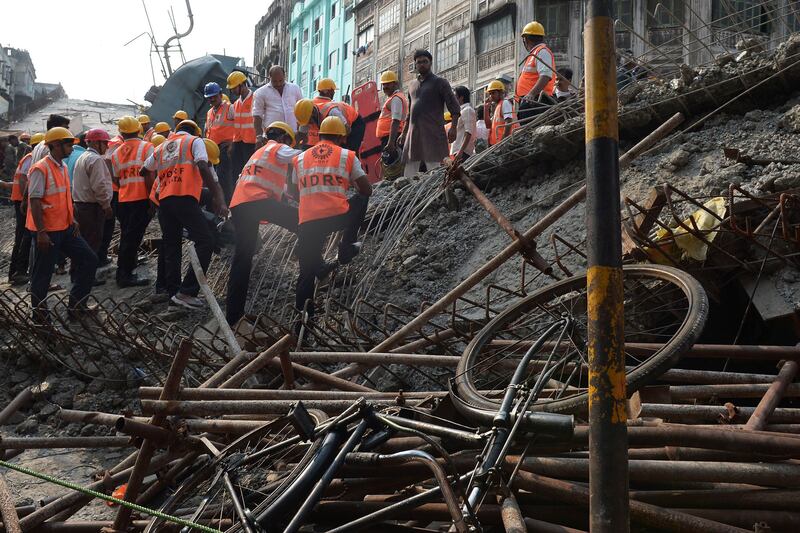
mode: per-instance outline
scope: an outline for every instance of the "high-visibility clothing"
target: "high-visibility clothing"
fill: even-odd
[[[193,142],[203,142],[201,138],[186,134],[181,134],[163,143],[156,148],[154,155],[156,162],[156,171],[159,183],[158,199],[162,200],[170,196],[191,196],[199,201],[202,187],[202,177],[196,165],[191,147]]]
[[[349,177],[356,159],[355,152],[342,148],[326,140],[322,141],[295,157],[293,164],[300,198],[299,207],[299,224],[346,213],[349,208],[346,193],[350,184]]]
[[[150,191],[149,197],[150,201],[157,206],[160,204],[159,198],[160,188],[160,183],[158,177],[156,177]]]
[[[109,140],[108,148],[103,158],[110,158],[113,153],[118,147],[122,145],[125,140],[121,135],[116,135]],[[119,192],[119,186],[112,181],[112,192]]]
[[[398,130],[398,136],[403,131],[405,124],[405,119],[408,115],[408,102],[406,97],[402,92],[398,91],[391,95],[384,103],[377,121],[376,128],[376,136],[379,138],[390,136],[392,119],[391,105],[394,98],[398,98],[402,103],[402,116],[404,117],[400,122]]]
[[[148,192],[145,179],[140,172],[146,160],[153,152],[152,144],[145,140],[135,139],[128,139],[113,152],[111,159],[113,174],[119,178],[119,202],[128,202],[144,200],[148,198]]]
[[[503,105],[504,101],[500,101],[495,108],[492,119],[492,126],[489,134],[488,145],[493,145],[501,141],[505,137],[506,125],[505,123],[506,119],[503,112]],[[517,118],[516,111],[513,110],[513,102],[512,105],[512,116],[510,120],[514,122],[511,126],[511,133],[520,126],[516,122]]]
[[[273,198],[279,201],[283,193],[290,165],[278,162],[278,151],[283,145],[271,139],[267,144],[256,151],[250,158],[239,177],[230,203],[230,207],[249,202]]]
[[[240,96],[233,105],[235,126],[234,142],[242,142],[252,144],[256,143],[256,133],[253,124],[252,108],[253,106],[253,92],[251,91],[243,101]]]
[[[206,137],[212,140],[219,145],[224,143],[233,141],[236,135],[236,124],[233,106],[227,102],[223,101],[216,109],[213,106],[208,109],[206,123]]]
[[[143,140],[149,142],[154,134],[154,128],[151,127],[145,132],[143,136]]]
[[[319,125],[309,121],[308,128],[308,145],[316,145],[319,141],[319,126],[325,118],[329,116],[331,111],[335,108],[339,109],[345,119],[346,126],[351,126],[359,115],[355,108],[343,102],[336,102],[324,97],[318,96],[312,99],[319,112]]]
[[[554,56],[546,44],[542,43],[532,49],[525,61],[519,75],[516,87],[516,96],[518,100],[526,96],[535,85],[539,78],[539,62],[538,55],[542,50],[547,49],[550,53],[552,59],[550,67],[555,74],[556,71],[555,60]],[[553,76],[545,86],[543,90],[547,95],[552,95],[555,88],[555,76]]]
[[[37,228],[34,222],[29,200],[26,222],[26,228],[31,231],[44,231],[51,232],[67,230],[73,223],[73,205],[69,177],[66,165],[62,162],[57,164],[51,157],[45,157],[31,166],[31,173],[35,170],[41,171],[45,179],[43,194],[41,198],[43,227]]]
[[[13,179],[11,198],[12,201],[22,201],[23,197],[22,190],[20,186],[20,179],[23,177],[27,177],[28,172],[22,172],[22,168],[28,163],[25,163],[32,160],[32,152],[28,152],[20,161],[16,169]]]

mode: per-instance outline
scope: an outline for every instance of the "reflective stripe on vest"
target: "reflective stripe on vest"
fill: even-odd
[[[506,124],[500,123],[505,121],[503,110],[502,112],[503,104],[506,100],[503,100],[497,104],[494,111],[492,121],[492,127],[489,133],[489,137],[488,141],[491,146],[501,141],[505,136]],[[516,122],[517,116],[512,103],[512,116],[510,120],[515,123],[511,125],[511,132],[515,131],[520,126]]]
[[[196,165],[192,151],[193,141],[202,142],[199,137],[192,136],[188,134],[180,134],[158,146],[154,155],[156,162],[156,171],[159,179],[160,189],[158,193],[159,200],[172,196],[191,196],[199,201],[202,187],[202,177]]]
[[[555,74],[556,71],[555,58],[551,50],[543,42],[532,49],[525,61],[519,75],[516,88],[516,98],[520,99],[527,95],[537,82],[539,78],[539,73],[538,66],[540,61],[537,56],[543,49],[547,49],[550,53],[552,59],[550,67]],[[545,86],[543,90],[547,95],[552,95],[555,88],[555,77],[551,77],[549,81]]]
[[[323,140],[318,144],[298,156],[294,162],[295,173],[300,197],[299,216],[300,223],[326,218],[346,213],[349,209],[346,192],[349,187],[349,177],[355,161],[355,153]]]
[[[402,115],[403,117],[400,121],[398,132],[398,136],[401,134],[405,126],[405,117],[407,117],[408,111],[408,104],[407,99],[403,93],[398,91],[393,94],[385,101],[376,124],[376,136],[379,138],[390,136],[392,119],[391,104],[393,98],[399,98],[402,104]]]
[[[226,142],[230,142],[234,140],[236,133],[236,122],[234,113],[230,103],[223,101],[215,111],[213,106],[207,111],[206,128],[206,136],[219,145]]]
[[[115,176],[119,178],[119,202],[128,202],[144,200],[148,198],[145,178],[139,174],[149,154],[151,146],[148,142],[137,139],[128,139],[113,152],[111,159],[113,172]]]
[[[234,142],[256,143],[256,133],[253,124],[252,108],[253,104],[253,93],[251,90],[247,97],[243,101],[240,96],[234,104],[234,119],[235,127]]]
[[[289,165],[279,163],[277,159],[278,151],[283,145],[271,139],[265,146],[257,150],[246,164],[238,180],[230,203],[230,207],[249,202],[271,198],[280,199],[284,191],[285,184],[289,169]]]
[[[39,170],[45,177],[44,191],[41,199],[43,226],[39,230],[50,232],[67,230],[73,223],[73,206],[67,168],[64,163],[58,164],[49,155],[33,165],[30,171]],[[33,232],[38,230],[34,223],[29,199],[26,221],[26,228]]]
[[[32,160],[32,152],[28,152],[20,161],[16,169],[13,179],[11,198],[12,201],[22,201],[23,197],[22,190],[20,186],[20,180],[24,175],[27,179],[27,172],[22,172],[22,169],[26,162]]]

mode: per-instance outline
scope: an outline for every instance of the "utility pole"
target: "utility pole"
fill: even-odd
[[[588,262],[587,282],[588,306],[590,459],[590,528],[593,533],[625,533],[629,531],[628,457],[624,340],[623,277],[621,257],[621,226],[619,200],[620,196],[618,154],[618,118],[614,21],[612,0],[587,0],[584,34],[586,97],[586,152],[587,198],[586,206]]]

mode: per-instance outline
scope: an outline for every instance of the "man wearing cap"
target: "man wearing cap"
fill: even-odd
[[[97,256],[81,236],[73,215],[73,206],[69,180],[63,160],[71,153],[74,138],[67,128],[55,127],[46,132],[44,141],[48,146],[49,154],[32,165],[28,178],[28,206],[26,228],[35,234],[35,250],[30,289],[34,321],[41,324],[50,323],[45,301],[58,257],[62,254],[70,258],[75,270],[68,306],[68,312],[71,319],[79,318],[88,311],[85,301],[91,290],[97,264]]]
[[[234,110],[232,105],[222,99],[222,88],[215,82],[210,82],[205,85],[204,94],[210,105],[206,119],[206,137],[214,141],[220,149],[220,162],[215,168],[221,186],[225,195],[226,201],[229,202],[233,192],[235,177],[232,176],[230,154],[236,131],[236,124],[234,118]]]
[[[539,22],[533,21],[524,26],[521,36],[524,47],[528,52],[518,77],[516,88],[516,98],[519,103],[519,116],[520,120],[542,113],[555,102],[552,97],[555,88],[556,70],[554,55],[544,41],[545,29]]]
[[[266,130],[266,144],[255,152],[244,168],[237,183],[230,205],[236,237],[235,249],[229,279],[226,307],[226,319],[232,326],[243,316],[252,265],[252,258],[256,250],[260,222],[265,221],[276,224],[296,234],[298,223],[298,210],[284,201],[284,194],[291,171],[292,159],[302,151],[294,149],[295,134],[286,122],[273,122]]]
[[[235,130],[232,154],[232,175],[235,182],[246,163],[255,150],[257,140],[253,117],[253,92],[249,89],[247,75],[240,71],[234,71],[227,77],[227,87],[233,96],[238,96],[237,100],[233,103],[235,126]]]
[[[174,123],[174,127],[177,128],[178,124],[185,120],[189,120],[189,117],[187,112],[183,110],[179,110],[174,113],[173,117]]]
[[[149,116],[145,114],[137,116],[137,120],[140,122],[142,129],[142,137],[144,140],[149,142],[154,132],[153,128],[151,128],[151,120]]]
[[[106,151],[110,137],[104,129],[91,129],[86,133],[85,140],[87,147],[86,151],[76,161],[73,173],[72,188],[72,196],[74,208],[74,217],[80,228],[82,237],[96,255],[103,240],[104,222],[114,215],[111,207],[112,193],[112,179],[103,157]]]
[[[392,157],[398,156],[397,149],[397,140],[405,125],[406,118],[408,114],[408,102],[405,96],[399,88],[399,80],[396,73],[392,71],[384,71],[380,79],[383,91],[386,97],[376,124],[376,135],[380,141],[382,150],[387,152]]]
[[[200,288],[191,266],[181,282],[183,229],[187,230],[189,239],[193,241],[202,270],[206,271],[210,262],[213,249],[213,237],[200,207],[199,201],[203,185],[211,191],[213,211],[223,218],[228,212],[222,190],[216,181],[210,168],[206,145],[200,137],[201,131],[195,122],[186,120],[178,124],[174,135],[159,146],[145,162],[141,172],[146,179],[146,185],[149,190],[158,178],[157,200],[159,204],[159,220],[163,234],[164,280],[167,293],[171,298],[171,304],[194,309],[200,309],[205,303],[196,297]]]

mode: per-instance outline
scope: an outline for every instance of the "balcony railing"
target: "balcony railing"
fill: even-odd
[[[498,48],[482,53],[477,56],[477,68],[478,72],[494,69],[498,65],[506,63],[514,60],[514,50],[515,42],[512,41]]]

